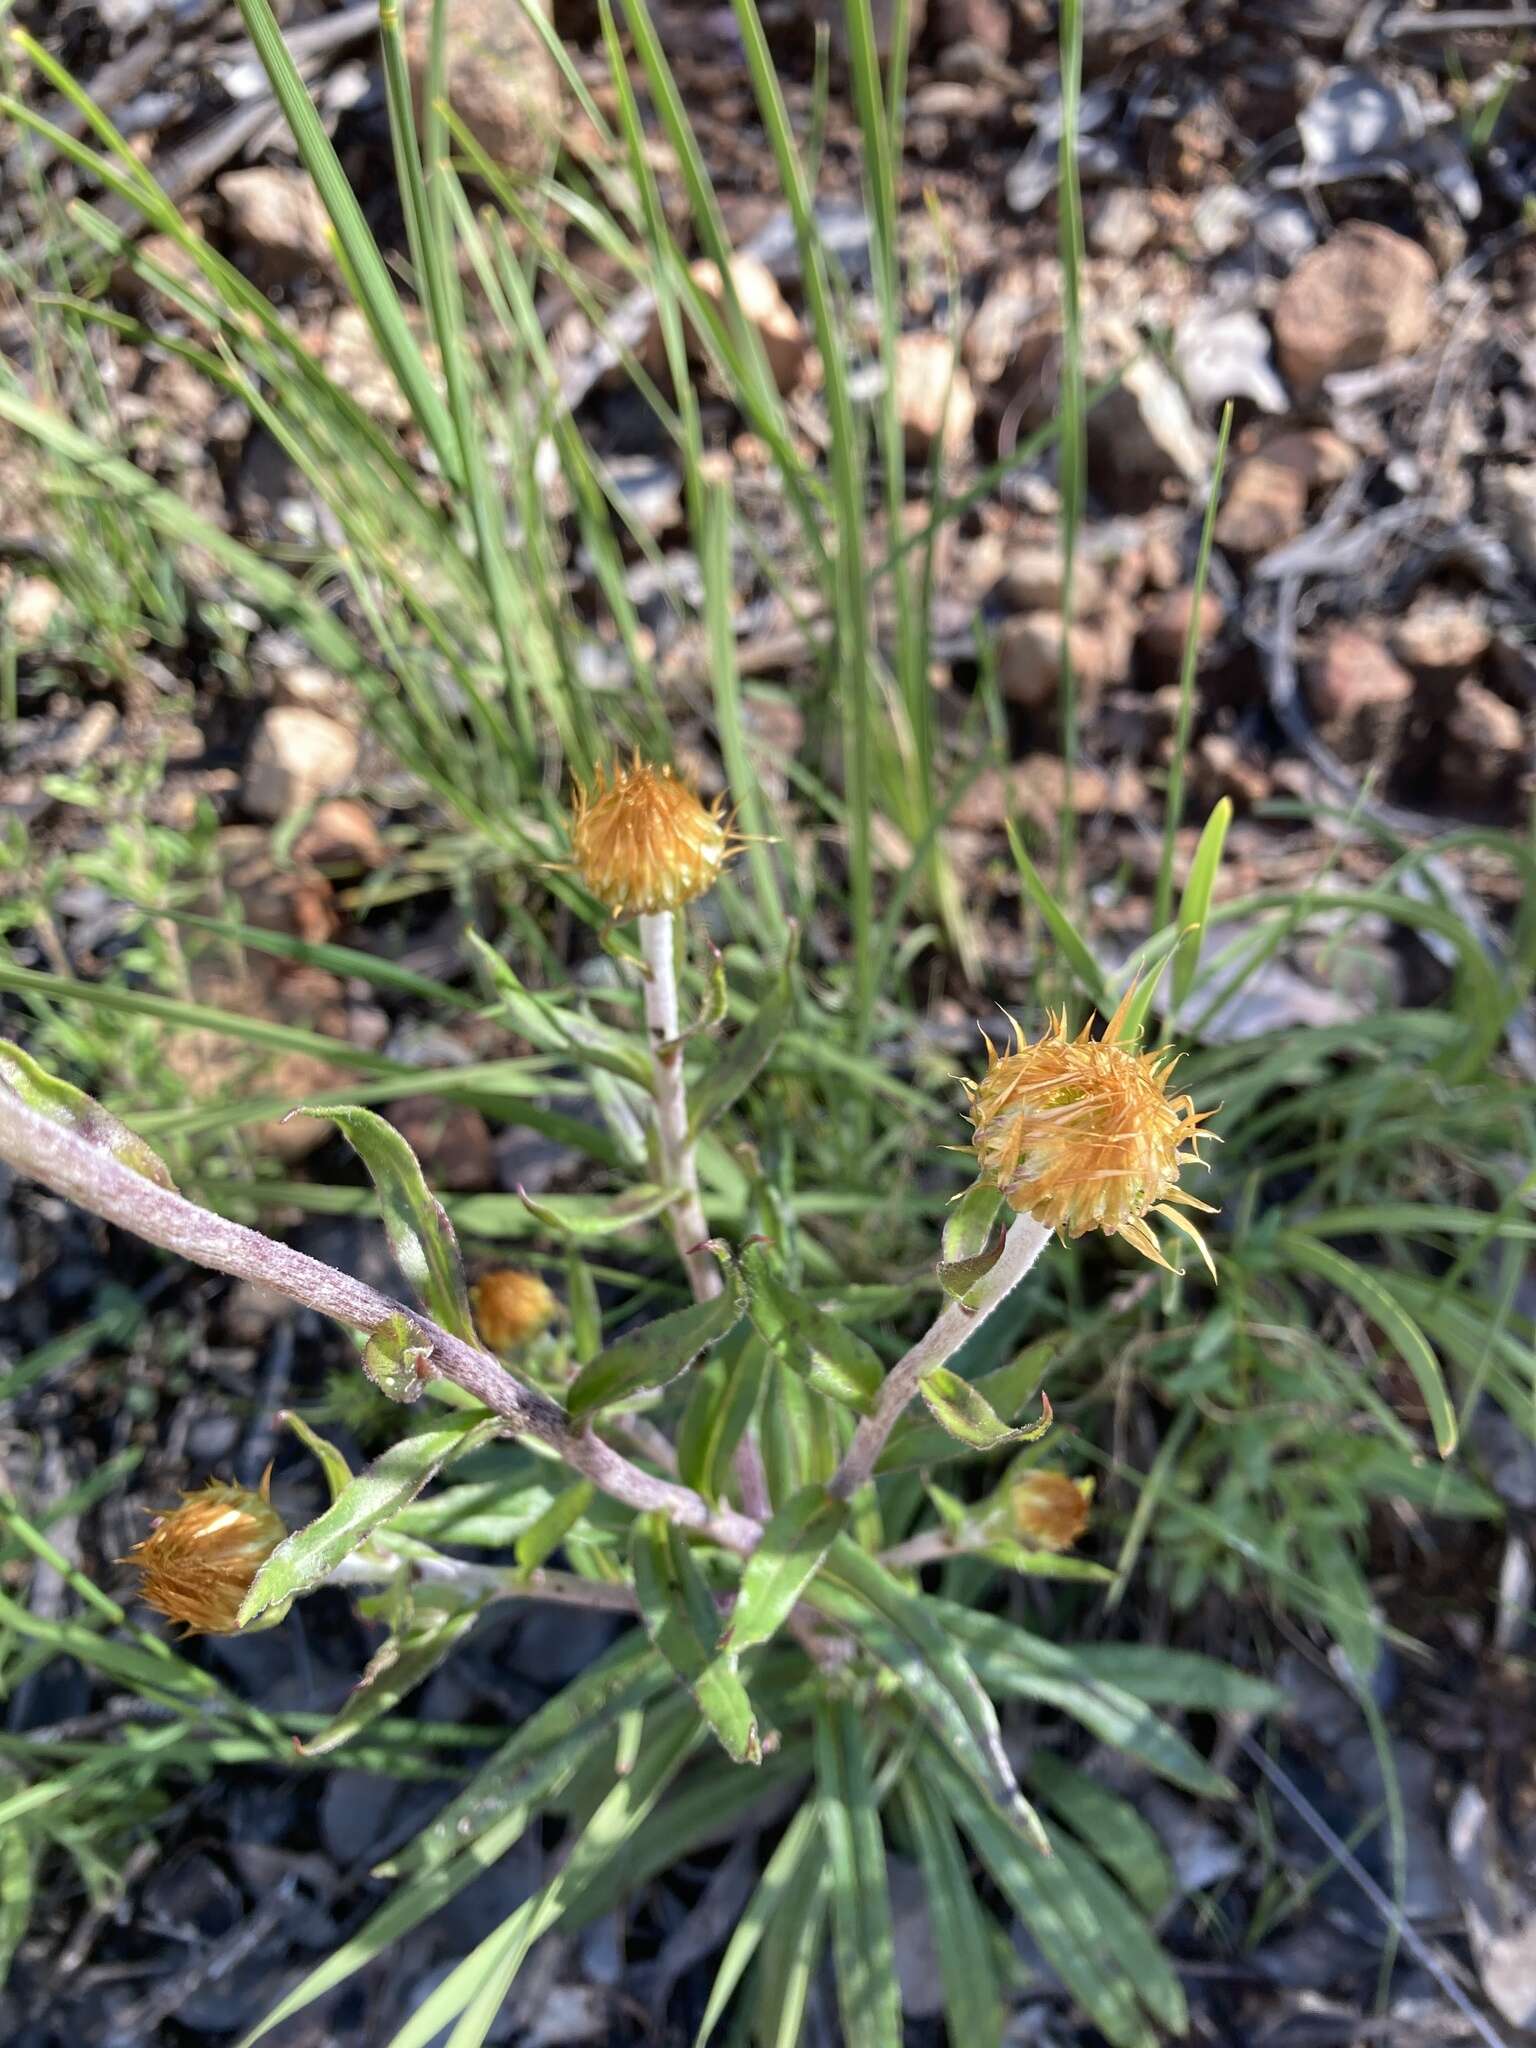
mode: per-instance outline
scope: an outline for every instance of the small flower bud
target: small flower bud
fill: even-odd
[[[615,919],[673,910],[709,891],[740,844],[717,798],[708,806],[668,767],[655,768],[636,758],[630,766],[598,771],[591,790],[577,788],[571,832],[575,864],[585,885]]]
[[[1203,1163],[1197,1150],[1206,1113],[1196,1113],[1189,1095],[1169,1096],[1171,1061],[1167,1050],[1143,1054],[1115,1040],[1124,1004],[1101,1041],[1090,1039],[1089,1028],[1069,1039],[1063,1017],[1051,1016],[1047,1033],[1032,1045],[1019,1033],[1013,1050],[1001,1056],[988,1041],[988,1071],[980,1082],[969,1086],[976,1153],[982,1178],[999,1188],[1011,1208],[1070,1238],[1094,1229],[1121,1236],[1158,1265],[1169,1265],[1145,1216],[1154,1210],[1192,1240],[1215,1275],[1199,1230],[1172,1205],[1215,1212],[1177,1187],[1181,1167]]]
[[[1061,1471],[1040,1469],[1023,1472],[1008,1488],[1008,1509],[1014,1533],[1025,1543],[1051,1552],[1071,1549],[1087,1528],[1093,1487],[1092,1479],[1074,1480]]]
[[[287,1535],[285,1524],[269,1503],[265,1478],[260,1492],[216,1481],[183,1496],[181,1506],[156,1517],[152,1531],[120,1561],[134,1566],[142,1576],[141,1593],[146,1603],[190,1633],[227,1634],[237,1632],[239,1611],[261,1567]],[[266,1626],[286,1612],[286,1605],[278,1612],[263,1616],[259,1625]]]
[[[517,1269],[499,1269],[485,1276],[471,1292],[477,1328],[487,1347],[498,1353],[515,1350],[542,1334],[558,1313],[558,1301],[544,1281],[534,1273]]]

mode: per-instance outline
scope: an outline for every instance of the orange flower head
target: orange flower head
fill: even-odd
[[[238,1631],[240,1610],[259,1569],[287,1535],[285,1524],[269,1503],[266,1478],[259,1492],[216,1481],[183,1496],[180,1506],[156,1517],[151,1531],[121,1562],[133,1565],[142,1575],[141,1593],[146,1603],[191,1634],[230,1634]],[[281,1619],[287,1604],[269,1618]]]
[[[616,920],[674,910],[709,891],[741,843],[717,798],[707,807],[670,766],[652,767],[637,756],[628,768],[616,763],[610,771],[599,770],[590,790],[577,787],[571,829],[575,864],[584,883]]]
[[[558,1313],[558,1301],[542,1278],[532,1272],[511,1268],[492,1271],[479,1282],[471,1294],[479,1334],[491,1350],[499,1353],[515,1350],[543,1333]]]
[[[1129,993],[1100,1041],[1090,1038],[1091,1021],[1076,1038],[1069,1037],[1063,1016],[1051,1016],[1045,1036],[1028,1044],[1015,1024],[1015,1049],[1001,1056],[988,1040],[988,1070],[980,1082],[968,1083],[975,1150],[982,1179],[998,1187],[1009,1206],[1069,1238],[1094,1229],[1123,1237],[1148,1259],[1169,1267],[1147,1218],[1154,1211],[1192,1240],[1215,1277],[1204,1239],[1180,1208],[1215,1212],[1177,1186],[1184,1165],[1203,1165],[1198,1149],[1207,1112],[1196,1112],[1189,1096],[1169,1094],[1173,1057],[1167,1049],[1145,1053],[1117,1041]]]
[[[1041,1469],[1023,1472],[1008,1489],[1009,1512],[1014,1532],[1023,1542],[1048,1551],[1067,1551],[1077,1542],[1088,1526],[1093,1487],[1092,1479],[1074,1480],[1061,1471]]]

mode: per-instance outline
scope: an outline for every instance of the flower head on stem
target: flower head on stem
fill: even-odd
[[[268,1474],[258,1491],[216,1481],[183,1496],[180,1506],[156,1517],[152,1530],[121,1560],[141,1572],[141,1593],[147,1604],[183,1627],[187,1634],[229,1634],[238,1631],[240,1610],[257,1573],[289,1532],[268,1499]],[[286,1605],[263,1616],[260,1626],[281,1618]]]
[[[1059,1470],[1034,1469],[1021,1472],[1007,1488],[1007,1511],[1014,1535],[1039,1549],[1057,1552],[1072,1548],[1087,1528],[1093,1488],[1092,1480],[1074,1480]]]
[[[498,1353],[515,1350],[542,1334],[558,1314],[559,1302],[542,1278],[531,1271],[505,1267],[486,1274],[473,1289],[471,1297],[478,1332],[490,1349]]]
[[[1091,1038],[1091,1020],[1075,1038],[1068,1035],[1064,1017],[1051,1014],[1045,1035],[1031,1044],[1015,1024],[1015,1047],[1004,1055],[988,1040],[988,1069],[981,1081],[969,1084],[974,1149],[983,1179],[998,1187],[1009,1206],[1065,1237],[1077,1237],[1092,1229],[1123,1237],[1149,1260],[1168,1268],[1147,1216],[1161,1215],[1192,1240],[1215,1277],[1205,1239],[1179,1208],[1215,1211],[1177,1186],[1182,1167],[1199,1164],[1200,1127],[1210,1112],[1197,1112],[1189,1096],[1168,1092],[1174,1057],[1168,1049],[1145,1053],[1117,1040],[1130,995],[1126,996],[1101,1040]]]
[[[615,920],[675,910],[709,891],[742,843],[718,797],[707,806],[670,766],[654,767],[636,755],[630,765],[598,770],[590,788],[576,788],[570,837],[576,866],[583,882]]]

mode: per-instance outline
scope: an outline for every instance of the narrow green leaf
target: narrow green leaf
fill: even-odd
[[[1010,846],[1024,891],[1041,916],[1055,941],[1093,1005],[1103,1015],[1110,1010],[1103,976],[1089,948],[1035,867],[1012,821],[1008,819],[1006,828]]]
[[[750,1018],[690,1089],[690,1129],[695,1136],[723,1115],[749,1087],[768,1062],[794,1018],[795,994],[790,966],[786,963]]]
[[[1005,1233],[995,1226],[1002,1193],[993,1185],[978,1181],[948,1208],[943,1231],[937,1274],[947,1295],[963,1301],[993,1267],[1003,1252]]]
[[[298,1745],[300,1753],[310,1758],[329,1754],[392,1710],[446,1660],[479,1619],[478,1607],[449,1612],[427,1610],[416,1616],[400,1635],[390,1635],[370,1659],[352,1693],[326,1728]]]
[[[1233,811],[1230,797],[1221,797],[1203,828],[1198,842],[1176,920],[1181,935],[1173,964],[1171,991],[1172,1014],[1177,1017],[1192,990],[1198,970],[1206,921]]]
[[[768,1363],[766,1349],[751,1328],[739,1331],[696,1371],[677,1436],[678,1478],[713,1501],[719,1498],[727,1485],[731,1459],[753,1418]]]
[[[769,1858],[754,1894],[738,1917],[718,1967],[693,2048],[705,2047],[764,1937],[780,1904],[802,1891],[812,1855],[819,1845],[822,1821],[816,1802],[806,1801],[791,1820]]]
[[[320,1436],[296,1411],[284,1411],[282,1417],[289,1429],[319,1461],[325,1476],[331,1500],[335,1503],[352,1483],[353,1475],[345,1457],[335,1445]]]
[[[13,1827],[0,1832],[0,1987],[7,1982],[12,1960],[29,1923],[35,1887],[37,1847],[24,1829]]]
[[[415,1153],[397,1130],[370,1109],[353,1106],[302,1107],[292,1112],[335,1122],[364,1163],[379,1195],[387,1237],[397,1264],[429,1314],[442,1328],[472,1344],[478,1344],[456,1237],[445,1211],[427,1186]]]
[[[662,1213],[676,1197],[672,1190],[650,1184],[639,1184],[615,1195],[582,1195],[533,1197],[520,1189],[518,1198],[530,1216],[556,1235],[578,1241],[598,1239],[623,1232]]]
[[[516,1564],[520,1575],[526,1578],[546,1562],[582,1518],[593,1499],[595,1490],[589,1481],[579,1480],[557,1494],[546,1511],[516,1539],[514,1550]]]
[[[803,1487],[787,1499],[766,1526],[760,1543],[745,1564],[739,1595],[718,1647],[739,1652],[768,1641],[780,1628],[821,1565],[832,1542],[846,1524],[848,1504],[830,1497],[819,1485]]]
[[[755,1327],[778,1359],[820,1391],[863,1414],[869,1412],[886,1375],[878,1355],[864,1340],[817,1306],[800,1298],[787,1286],[774,1267],[772,1249],[760,1241],[743,1247],[740,1264],[748,1295],[747,1306]]]
[[[48,1072],[21,1047],[0,1038],[0,1083],[14,1092],[26,1106],[103,1151],[162,1188],[175,1189],[168,1168],[148,1144],[84,1092]]]
[[[970,2048],[1000,2048],[1003,2028],[1003,2003],[994,1960],[992,1935],[951,1816],[917,1769],[907,1771],[900,1782],[901,1797],[923,1875],[944,1997],[946,2023],[950,2040]]]
[[[1412,1374],[1424,1400],[1441,1457],[1449,1456],[1456,1448],[1458,1436],[1457,1414],[1448,1394],[1437,1358],[1418,1324],[1387,1288],[1364,1267],[1299,1229],[1283,1231],[1277,1241],[1277,1251],[1302,1270],[1324,1280],[1356,1302],[1377,1323]]]
[[[368,1338],[361,1355],[364,1373],[388,1399],[405,1405],[417,1401],[424,1389],[423,1368],[431,1356],[431,1345],[405,1316],[397,1314],[391,1317]]]
[[[600,1352],[597,1358],[583,1368],[569,1388],[565,1402],[572,1420],[582,1420],[604,1407],[636,1394],[663,1386],[683,1373],[701,1353],[727,1335],[741,1318],[744,1306],[742,1293],[732,1269],[723,1294],[659,1318]]]
[[[499,1418],[467,1413],[393,1445],[348,1486],[319,1519],[286,1538],[261,1568],[239,1614],[242,1628],[270,1607],[311,1589],[399,1508],[409,1502],[441,1469],[455,1458],[492,1440],[502,1428]]]
[[[902,2024],[883,1834],[864,1734],[856,1709],[847,1701],[832,1701],[818,1709],[815,1721],[816,1772],[831,1875],[833,1952],[843,2039],[850,2048],[901,2048]]]
[[[1023,1426],[1009,1426],[1003,1422],[977,1387],[946,1367],[935,1367],[920,1378],[918,1390],[929,1411],[949,1435],[977,1450],[990,1450],[1006,1444],[1038,1441],[1051,1427],[1053,1412],[1048,1398],[1042,1394],[1043,1414],[1038,1422]]]
[[[636,1518],[631,1547],[631,1567],[645,1628],[654,1645],[690,1691],[707,1723],[733,1762],[761,1763],[762,1750],[756,1717],[731,1655],[717,1652],[718,1618],[713,1602],[683,1537],[657,1513]]]
[[[1173,1868],[1158,1836],[1132,1805],[1093,1777],[1062,1762],[1058,1755],[1038,1745],[1029,1762],[1030,1787],[1071,1827],[1082,1843],[1115,1872],[1145,1913],[1156,1915],[1173,1897],[1175,1882]]]
[[[1009,1363],[971,1383],[1004,1422],[1016,1417],[1038,1390],[1049,1367],[1061,1352],[1066,1339],[1057,1333],[1030,1344]],[[904,1418],[894,1431],[875,1469],[880,1476],[922,1468],[956,1457],[955,1440],[948,1433],[914,1415]]]

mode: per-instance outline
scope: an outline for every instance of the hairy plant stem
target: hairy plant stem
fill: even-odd
[[[62,1197],[175,1255],[265,1287],[346,1325],[371,1333],[401,1315],[431,1352],[424,1369],[463,1388],[503,1420],[509,1431],[537,1438],[609,1496],[641,1511],[660,1510],[678,1526],[704,1534],[725,1548],[749,1555],[761,1536],[760,1522],[725,1505],[714,1509],[694,1490],[645,1472],[587,1428],[576,1428],[553,1400],[516,1382],[493,1357],[396,1300],[255,1230],[205,1209],[123,1165],[102,1148],[27,1106],[7,1086],[0,1085],[0,1160]]]
[[[703,1247],[710,1233],[700,1197],[695,1144],[689,1127],[675,958],[675,913],[664,911],[642,915],[637,922],[645,968],[644,1007],[652,1066],[659,1172],[663,1185],[680,1191],[668,1214],[673,1237],[696,1300],[712,1299],[723,1291],[722,1276],[713,1255]],[[760,1449],[749,1427],[737,1447],[733,1468],[746,1512],[761,1522],[771,1514],[771,1504]]]
[[[828,1485],[832,1496],[847,1500],[869,1481],[886,1442],[925,1374],[948,1361],[1030,1270],[1051,1237],[1050,1229],[1026,1216],[1017,1216],[1009,1227],[1000,1256],[979,1286],[972,1306],[951,1302],[921,1339],[895,1365],[882,1384],[874,1410],[860,1421],[848,1450]]]

